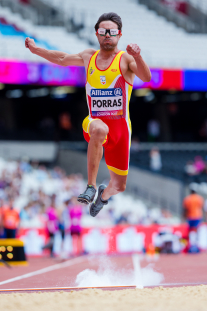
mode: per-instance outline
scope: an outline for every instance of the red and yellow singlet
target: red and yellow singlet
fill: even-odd
[[[96,66],[96,61],[99,50],[92,55],[92,56],[89,62],[87,73],[86,90],[87,100],[89,111],[89,116],[84,119],[83,124],[83,131],[85,139],[89,142],[90,139],[89,132],[90,123],[96,119],[101,119],[109,128],[109,132],[103,144],[105,151],[105,160],[108,168],[119,175],[128,175],[129,157],[129,152],[131,140],[131,124],[129,116],[129,102],[133,86],[125,81],[121,71],[120,64],[121,58],[124,52],[120,51],[114,58],[109,67],[105,70],[101,70]]]

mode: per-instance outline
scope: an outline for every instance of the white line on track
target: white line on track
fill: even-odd
[[[2,285],[20,280],[42,274],[52,271],[60,269],[77,264],[82,262],[86,259],[85,255],[84,257],[80,257],[72,259],[62,263],[53,265],[45,268],[28,273],[20,276],[5,280],[5,281],[0,282],[0,285]]]
[[[141,288],[139,289],[143,288],[142,271],[141,273],[140,259],[138,254],[133,254],[132,256],[132,260],[134,269],[135,279],[136,288]]]

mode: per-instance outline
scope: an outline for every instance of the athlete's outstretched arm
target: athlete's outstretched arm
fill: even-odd
[[[80,54],[66,54],[68,53],[52,50],[47,50],[43,48],[37,47],[33,39],[30,39],[28,36],[25,41],[25,47],[29,49],[32,53],[44,58],[49,61],[56,64],[63,66],[71,66],[69,65],[78,66],[84,66],[84,64],[83,60],[81,56],[81,52]]]
[[[140,53],[141,53],[141,50],[137,44],[129,44],[126,49],[128,54],[132,56],[131,60],[129,62],[129,69],[144,82],[149,82],[151,79],[151,73],[149,68],[145,61],[143,59]]]

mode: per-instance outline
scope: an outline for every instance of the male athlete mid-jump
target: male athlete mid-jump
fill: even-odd
[[[110,197],[124,191],[126,186],[129,162],[129,156],[131,137],[131,124],[129,116],[129,104],[135,75],[145,82],[149,82],[151,78],[150,70],[140,54],[141,50],[137,44],[129,44],[126,49],[127,52],[120,51],[117,46],[122,34],[122,22],[120,17],[115,13],[104,13],[98,20],[95,26],[96,35],[100,45],[100,50],[87,49],[78,54],[69,54],[62,52],[54,51],[50,51],[37,47],[33,39],[26,38],[25,45],[33,53],[48,60],[53,63],[64,66],[84,66],[86,70],[86,92],[89,111],[89,115],[83,122],[83,133],[88,145],[87,162],[88,160],[88,184],[84,193],[79,195],[78,201],[86,204],[91,203],[90,208],[90,212],[91,216],[95,217],[107,202]],[[105,149],[105,160],[110,173],[111,179],[107,187],[104,185],[99,185],[97,199],[93,202],[96,192],[96,180],[100,161],[103,155],[103,146]]]

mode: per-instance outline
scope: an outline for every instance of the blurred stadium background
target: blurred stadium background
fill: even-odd
[[[143,251],[153,246],[160,247],[163,242],[161,237],[165,231],[168,235],[165,240],[171,242],[171,246],[163,251],[180,252],[185,249],[186,244],[181,240],[187,236],[187,227],[182,217],[182,200],[189,192],[189,184],[206,200],[207,196],[207,59],[206,55],[207,41],[207,0],[115,0],[109,4],[95,0],[62,0],[60,5],[60,0],[0,0],[0,189],[1,213],[11,203],[20,215],[20,224],[18,228],[18,236],[24,240],[26,253],[30,255],[40,255],[44,253],[42,249],[48,238],[48,208],[53,204],[66,232],[65,245],[61,247],[61,234],[58,223],[53,231],[55,240],[53,252],[59,255],[63,247],[66,256],[79,252],[78,247],[72,240],[70,234],[71,221],[69,210],[75,204],[73,200],[85,187],[87,175],[86,157],[87,145],[83,138],[81,124],[87,113],[85,90],[85,70],[80,67],[58,67],[31,53],[25,48],[24,41],[27,36],[34,38],[37,45],[43,48],[75,53],[91,47],[98,49],[97,39],[94,33],[94,26],[99,16],[104,12],[113,11],[119,14],[123,21],[123,36],[120,41],[119,48],[125,50],[128,43],[136,43],[142,48],[142,55],[152,70],[152,82],[144,83],[136,77],[130,105],[130,112],[133,129],[130,168],[126,192],[113,198],[97,218],[90,218],[87,207],[81,206],[82,251],[89,253],[123,252]],[[207,226],[200,226],[198,244],[200,249],[207,250]],[[107,182],[109,176],[104,161],[100,165],[98,182]],[[1,236],[5,236],[2,229]]]

